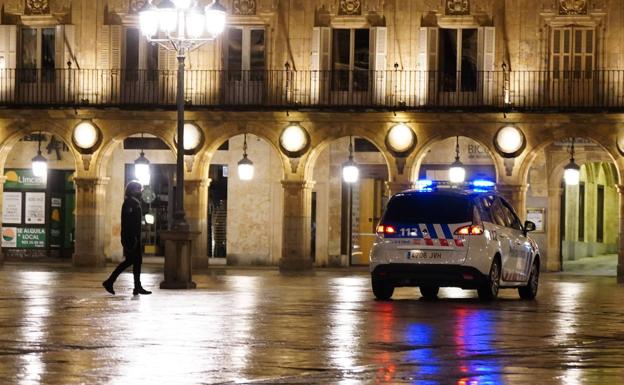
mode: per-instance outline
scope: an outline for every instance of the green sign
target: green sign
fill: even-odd
[[[46,178],[34,176],[31,169],[6,169],[4,175],[6,178],[4,185],[4,189],[20,189],[24,190],[29,189],[46,189]]]
[[[46,232],[44,228],[26,228],[4,227],[2,230],[2,247],[15,248],[23,248],[27,249],[32,248],[45,248],[46,244]]]

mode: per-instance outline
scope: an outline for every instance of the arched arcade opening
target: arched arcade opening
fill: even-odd
[[[176,159],[170,143],[166,142],[163,138],[146,132],[137,132],[130,135],[116,138],[110,146],[106,149],[105,158],[101,165],[103,174],[109,178],[105,187],[106,191],[107,208],[104,214],[104,253],[106,258],[115,262],[123,259],[123,250],[120,242],[121,222],[120,213],[124,198],[125,187],[128,182],[136,179],[141,180],[144,185],[141,204],[144,215],[142,223],[142,244],[144,256],[164,257],[164,241],[160,236],[161,230],[168,230],[173,220],[175,188],[175,181]],[[149,163],[149,179],[145,180],[135,172],[135,163],[142,155]]]
[[[52,132],[34,131],[24,135],[17,135],[5,144],[6,157],[3,162],[4,187],[2,201],[2,253],[8,259],[35,260],[33,259],[71,259],[74,251],[75,237],[75,218],[76,196],[74,182],[76,159],[74,152],[61,136]],[[37,155],[42,157],[46,168],[38,172],[33,166],[33,160]]]
[[[247,265],[277,265],[281,257],[283,212],[283,188],[281,184],[284,172],[280,155],[274,146],[264,138],[251,133],[235,135],[218,144],[217,148],[213,151],[207,171],[207,176],[210,180],[207,199],[207,232],[201,236],[207,238],[207,257],[210,264]],[[243,170],[239,166],[244,157],[249,163]],[[248,172],[253,167],[253,173]]]
[[[369,253],[375,238],[375,230],[390,194],[385,182],[389,180],[389,169],[385,156],[373,142],[363,137],[342,137],[326,143],[313,161],[312,174],[314,185],[312,192],[311,235],[311,254],[316,266],[348,266],[369,264]],[[343,174],[343,166],[349,159],[350,152],[359,171],[358,180],[352,183],[345,181]]]
[[[617,255],[619,247],[619,195],[617,191],[618,171],[612,156],[599,144],[589,138],[577,137],[567,137],[544,144],[537,152],[528,171],[526,200],[527,218],[537,223],[537,231],[532,234],[546,258],[548,270],[584,274],[596,274],[613,276],[617,274]],[[570,164],[572,156],[579,169],[578,183],[566,183],[565,173]]]

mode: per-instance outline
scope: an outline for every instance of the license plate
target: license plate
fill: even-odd
[[[407,252],[407,259],[414,260],[432,260],[441,259],[442,257],[442,252],[436,251],[432,251],[414,250],[416,251],[411,251]]]

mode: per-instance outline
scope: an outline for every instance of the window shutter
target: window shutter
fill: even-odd
[[[311,72],[310,96],[312,105],[320,102],[321,89],[324,88],[323,83],[329,79],[327,72],[330,68],[330,53],[331,43],[330,45],[331,29],[328,27],[314,27],[312,35],[310,64]]]
[[[71,61],[73,70],[77,68],[74,56],[75,52],[75,45],[74,40],[75,30],[75,26],[71,25],[58,25],[55,29],[55,67],[58,69],[68,69],[67,61]]]
[[[111,69],[121,69],[121,57],[122,39],[123,33],[122,26],[118,25],[110,25],[110,61]]]
[[[373,27],[371,30],[371,50],[373,62],[372,65],[374,80],[374,96],[373,103],[378,104],[385,104],[386,90],[387,51],[387,27]]]
[[[16,57],[17,35],[17,25],[0,25],[0,61],[3,65],[0,69],[16,69]]]
[[[420,105],[425,105],[429,98],[433,98],[436,84],[436,73],[438,66],[438,39],[439,31],[437,27],[421,27],[419,37],[418,62],[418,76],[417,80],[418,98]]]
[[[107,70],[111,68],[110,57],[110,25],[101,25],[98,31],[97,49],[98,51],[97,68],[100,69]]]
[[[495,27],[480,27],[478,31],[478,71],[482,80],[482,84],[478,85],[480,94],[486,104],[490,104],[493,100],[494,82],[495,76],[493,72],[495,69]]]
[[[0,25],[0,91],[0,101],[7,102],[14,102],[15,78],[15,70],[17,66],[16,60],[17,32],[17,26],[13,25]]]
[[[478,61],[479,71],[495,71],[495,27],[480,27],[479,30],[478,43],[479,45],[478,50],[479,56]]]
[[[321,27],[320,40],[320,70],[327,71],[331,69],[331,28],[327,27]]]
[[[320,31],[321,27],[314,27],[313,29],[311,46],[311,50],[310,67],[312,71],[316,71],[320,70]]]

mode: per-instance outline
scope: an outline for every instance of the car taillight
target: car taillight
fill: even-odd
[[[380,235],[389,235],[394,234],[396,233],[396,229],[392,226],[388,225],[379,225],[377,228],[377,234]]]
[[[469,226],[464,226],[459,228],[455,230],[454,234],[457,235],[480,235],[484,233],[484,230],[482,226],[478,225],[467,225]]]

